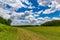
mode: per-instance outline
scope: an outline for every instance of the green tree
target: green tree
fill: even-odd
[[[8,25],[10,25],[11,21],[10,19],[6,20],[1,17],[0,18],[0,23]]]

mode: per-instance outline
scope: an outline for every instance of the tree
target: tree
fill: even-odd
[[[10,25],[11,21],[10,19],[6,20],[1,17],[0,18],[0,23],[8,25]]]

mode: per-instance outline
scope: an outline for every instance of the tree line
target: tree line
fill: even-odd
[[[11,21],[10,19],[7,20],[1,17],[0,18],[0,23],[7,25],[10,25]]]
[[[51,21],[46,22],[42,24],[40,25],[42,26],[60,26],[60,20],[53,20]]]

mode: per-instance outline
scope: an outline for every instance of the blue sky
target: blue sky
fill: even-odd
[[[17,25],[17,23],[19,24],[18,21],[19,21],[23,23],[21,25],[23,25],[24,24],[25,25],[25,22],[26,24],[29,25],[29,22],[31,25],[32,23],[34,24],[36,23],[39,24],[38,21],[39,20],[39,22],[41,22],[40,24],[51,19],[54,20],[53,19],[60,19],[60,9],[59,10],[60,6],[59,3],[56,0],[52,0],[50,1],[50,0],[47,0],[47,1],[46,0],[45,1],[44,0],[42,1],[42,0],[26,0],[24,1],[24,0],[20,0],[20,2],[17,0],[15,4],[9,3],[9,1],[7,0],[5,3],[4,1],[0,1],[0,5],[3,4],[2,7],[4,9],[4,11],[7,11],[8,10],[9,12],[8,13],[6,12],[7,14],[6,15],[3,15],[4,19],[5,17],[7,18],[6,15],[9,15],[10,18],[12,19],[13,22],[10,24]],[[48,18],[47,20],[45,20],[45,18]],[[23,20],[26,20],[23,22]],[[12,2],[14,2],[14,0]],[[1,11],[3,11],[2,9]],[[0,14],[1,16],[2,14]],[[13,21],[14,19],[15,21]],[[13,24],[14,22],[15,24]],[[3,2],[1,3],[1,2]],[[19,4],[19,3],[21,3]],[[1,8],[1,6],[0,7]],[[15,7],[15,6],[17,6]],[[49,18],[51,18],[49,19]],[[18,3],[19,2],[19,3]],[[12,11],[11,10],[12,10]],[[12,18],[13,18],[13,19]],[[28,21],[27,20],[28,20]]]
[[[43,10],[43,11],[47,9],[50,9],[50,7],[46,6],[38,6],[39,4],[38,5],[37,0],[29,0],[29,2],[30,2],[34,5],[31,5],[36,7],[31,9],[30,8],[26,8],[22,7],[23,8],[18,8],[18,9],[14,11],[18,13],[23,12],[33,10],[33,12],[37,12],[41,10]],[[41,13],[39,17],[46,17],[47,16],[51,18],[54,17],[60,17],[59,14],[60,16],[60,11],[56,10],[56,11],[50,14],[45,14]],[[11,8],[11,6],[7,4],[5,5],[7,5],[6,8],[9,8],[7,9]],[[30,6],[26,4],[26,3],[22,3],[25,4],[26,6]]]
[[[33,10],[33,12],[37,12],[41,10],[45,10],[51,8],[47,6],[38,6],[37,0],[29,0],[32,3],[34,4],[32,6],[35,6],[35,8],[32,8],[32,9],[29,8],[24,8],[23,6],[22,8],[19,8],[17,10],[14,11],[18,13],[20,12],[25,12],[27,10],[29,11],[29,10]],[[41,17],[45,17],[45,16],[54,17],[54,16],[59,17],[59,13],[60,13],[60,11],[56,11],[50,14],[40,14],[41,15]],[[10,5],[6,4],[7,5],[6,8],[8,8],[8,9],[12,7]],[[28,6],[26,3],[22,3]],[[53,15],[53,16],[52,16]]]

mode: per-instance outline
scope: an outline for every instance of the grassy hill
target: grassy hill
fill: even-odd
[[[0,24],[0,40],[17,40],[15,39],[17,35],[17,29],[3,24]]]
[[[2,24],[0,24],[0,40],[60,40],[60,26],[56,27],[57,26],[48,27],[50,26],[46,27],[42,26],[38,27],[37,26],[33,27],[13,27]]]

